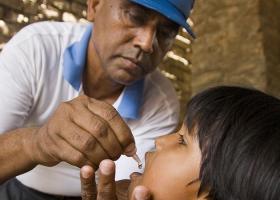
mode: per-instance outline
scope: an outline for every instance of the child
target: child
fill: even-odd
[[[183,127],[176,133],[156,139],[156,151],[147,153],[145,170],[142,176],[132,175],[130,191],[137,185],[145,186],[150,192],[153,200],[200,200],[204,199],[213,200],[279,200],[280,194],[280,100],[256,90],[234,87],[221,86],[206,90],[193,97],[188,105]]]

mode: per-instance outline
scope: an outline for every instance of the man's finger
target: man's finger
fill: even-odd
[[[98,190],[97,200],[116,200],[116,193],[115,174],[115,163],[111,160],[106,159],[108,160],[104,160],[100,163],[99,170],[99,178],[98,187],[97,192]]]
[[[135,186],[134,192],[133,190],[132,197],[131,196],[130,200],[151,200],[152,198],[151,192],[144,186],[137,186],[136,188]]]
[[[95,179],[95,173],[92,167],[88,165],[84,166],[83,166],[80,171],[81,189],[81,194],[82,200],[96,200],[97,194]]]
[[[152,198],[152,196],[149,190],[145,187],[141,185],[143,177],[141,173],[135,172],[131,174],[130,177],[131,182],[128,189],[130,191],[128,192],[130,196],[129,197],[130,200],[151,200]]]
[[[136,152],[136,150],[134,138],[130,129],[126,123],[124,121],[116,110],[110,105],[101,101],[99,101],[95,99],[91,99],[89,104],[88,105],[88,109],[105,120],[109,125],[112,129],[121,145],[124,151],[124,154],[128,156],[133,156]]]
[[[74,123],[82,129],[82,131],[76,131],[78,136],[81,135],[81,140],[77,140],[77,136],[67,136],[75,142],[76,141],[78,148],[83,150],[80,152],[86,153],[90,158],[94,158],[96,164],[96,160],[99,166],[100,160],[108,159],[117,160],[123,151],[120,143],[116,135],[115,135],[108,122],[102,117],[89,110],[88,103],[83,102],[72,106],[77,110],[75,111],[80,113],[79,115],[75,114],[71,116]],[[90,148],[95,147],[94,142],[99,143],[103,150],[103,152],[97,152],[91,150]],[[65,127],[71,130],[70,127]],[[99,151],[102,151],[99,147]],[[98,107],[98,105],[95,106]],[[81,99],[84,100],[86,99]]]
[[[74,124],[68,124],[65,128],[64,126],[63,131],[60,132],[64,134],[59,134],[59,137],[63,138],[66,143],[75,149],[81,154],[85,156],[95,167],[98,166],[101,161],[109,157],[109,156],[100,145],[96,139],[89,133],[83,129],[78,126],[79,125],[72,123]],[[84,162],[77,166],[84,166],[85,164]],[[65,155],[68,155],[71,159],[71,154],[69,153]],[[95,168],[96,169],[99,167]]]
[[[130,180],[126,179],[122,179],[124,180],[120,180],[116,182],[116,195],[118,200],[128,200],[128,189],[130,184]]]

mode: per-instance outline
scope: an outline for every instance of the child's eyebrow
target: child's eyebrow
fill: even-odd
[[[189,186],[197,182],[198,180],[199,182],[199,178],[198,178],[194,180],[193,180],[190,182],[185,185],[188,186]]]

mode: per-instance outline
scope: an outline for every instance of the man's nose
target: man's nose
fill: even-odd
[[[146,27],[141,27],[137,32],[137,36],[136,34],[134,46],[136,46],[140,48],[143,51],[150,54],[154,52],[154,48],[158,42],[157,39],[156,34],[157,36],[156,29],[153,27],[148,26]]]
[[[169,147],[177,143],[178,143],[179,139],[179,138],[178,134],[173,133],[173,134],[168,135],[164,136],[162,136],[156,139],[155,142],[156,150],[161,150],[165,148]]]

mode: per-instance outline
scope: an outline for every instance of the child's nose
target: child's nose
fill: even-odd
[[[156,139],[155,142],[156,150],[160,150],[169,146],[176,144],[177,141],[178,143],[178,134],[173,133],[173,134],[168,135],[164,136],[162,136]]]

